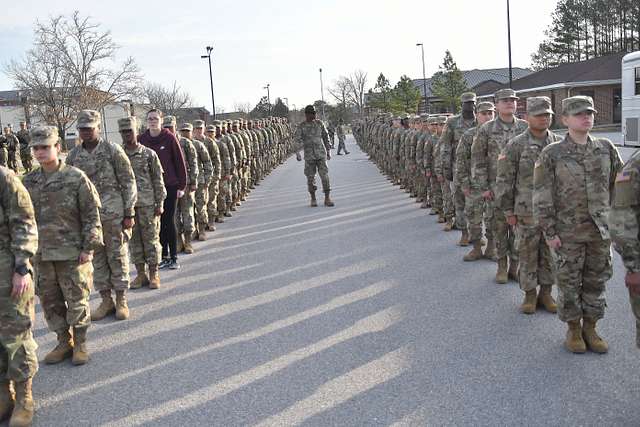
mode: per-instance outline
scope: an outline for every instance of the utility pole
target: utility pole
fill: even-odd
[[[265,87],[262,88],[267,90],[267,99],[269,107],[269,115],[271,115],[271,111],[270,94],[270,85],[268,82]]]
[[[424,47],[423,43],[417,43],[416,46],[420,46],[421,48],[422,57],[423,79],[424,101],[424,112],[427,113],[429,112],[428,109],[427,93],[426,76],[425,60],[424,51]]]
[[[212,110],[213,118],[215,121],[216,117],[215,102],[213,86],[212,71],[211,56],[213,48],[212,46],[206,46],[207,55],[202,55],[201,58],[206,59],[208,59],[209,66],[210,80],[211,95],[212,103]]]
[[[321,93],[322,109],[321,113],[322,115],[322,120],[325,121],[325,105],[324,98],[323,83],[322,72],[322,68],[319,68],[320,78]]]
[[[512,88],[513,77],[512,66],[512,59],[511,40],[511,36],[510,13],[510,2],[511,1],[507,0],[507,23],[508,29],[507,27],[508,33],[508,49],[509,71],[509,87]]]

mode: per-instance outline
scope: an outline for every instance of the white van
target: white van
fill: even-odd
[[[623,145],[636,146],[640,146],[640,50],[624,56],[622,60],[622,123]]]

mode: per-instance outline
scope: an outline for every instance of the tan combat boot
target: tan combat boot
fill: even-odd
[[[34,403],[32,393],[32,379],[28,379],[23,382],[14,382],[16,395],[15,404],[9,424],[9,427],[27,427],[31,426],[34,413]]]
[[[4,378],[0,380],[0,422],[1,422],[11,415],[12,410],[13,411],[15,400],[13,392],[11,389],[11,383],[8,379]]]
[[[144,286],[148,285],[149,281],[146,272],[146,264],[136,264],[136,268],[137,274],[136,278],[131,282],[130,287],[132,289],[138,289]]]
[[[335,206],[334,202],[331,200],[329,191],[327,191],[326,193],[325,191],[325,196],[324,205],[327,207],[331,207]]]
[[[469,262],[476,261],[482,258],[483,257],[482,248],[482,242],[483,241],[479,240],[473,242],[473,249],[463,257],[463,260]]]
[[[484,258],[494,260],[492,261],[497,261],[496,256],[496,249],[495,242],[493,239],[489,239],[488,238],[486,247],[484,253]]]
[[[427,202],[425,200],[420,206],[421,209],[427,209],[429,207]]]
[[[74,344],[70,332],[67,330],[57,334],[58,343],[54,349],[45,356],[44,360],[46,364],[55,364],[59,363],[68,358],[72,356]]]
[[[115,313],[116,310],[114,302],[111,297],[111,293],[110,289],[105,291],[99,291],[102,298],[102,301],[97,309],[91,312],[91,321],[98,321],[103,319],[107,316]]]
[[[508,260],[506,256],[504,256],[498,260],[498,266],[496,275],[495,279],[496,283],[501,284],[506,284],[508,281],[508,273],[507,266]]]
[[[433,207],[429,213],[429,215],[435,216],[433,215],[439,215],[439,213],[437,209],[434,208]]]
[[[508,279],[518,282],[519,280],[518,275],[518,271],[519,263],[512,260],[510,260],[508,272]]]
[[[191,244],[191,236],[187,235],[185,235],[184,240],[184,248],[183,250],[185,254],[193,254],[194,252],[194,250]]]
[[[568,329],[564,346],[570,351],[574,353],[582,353],[586,352],[586,345],[582,335],[582,328],[579,320],[576,320],[567,322],[568,326]]]
[[[73,352],[72,363],[77,366],[83,365],[87,363],[89,359],[88,350],[86,340],[87,327],[82,327],[80,328],[74,328],[74,345]]]
[[[160,280],[158,271],[158,267],[157,265],[155,266],[150,266],[149,269],[149,289],[158,289],[160,286]]]
[[[214,231],[216,230],[215,223],[219,221],[217,221],[217,216],[210,216],[207,226],[207,230],[210,231]]]
[[[125,320],[129,318],[129,309],[127,303],[126,294],[124,290],[117,290],[116,293],[116,312],[115,316],[117,320]]]
[[[525,292],[524,300],[520,308],[523,314],[534,314],[536,310],[536,301],[537,293],[535,289]]]
[[[197,228],[197,240],[200,241],[205,241],[207,240],[206,231],[207,226],[203,223],[198,223]]]
[[[596,326],[597,320],[595,319],[584,317],[583,322],[582,335],[587,346],[589,350],[593,352],[602,354],[608,352],[608,346],[607,342],[598,335],[596,331]]]
[[[443,231],[448,232],[452,230],[453,230],[453,219],[447,219],[446,223],[443,229]]]
[[[538,306],[544,306],[545,310],[551,313],[557,313],[557,305],[553,298],[551,293],[552,287],[550,286],[541,286],[540,289],[537,302]]]
[[[445,223],[447,221],[443,214],[442,213],[438,213],[438,218],[437,223]]]
[[[318,206],[315,192],[310,192],[310,207],[316,207]]]
[[[462,234],[459,242],[458,243],[459,246],[464,247],[468,246],[470,242],[469,241],[469,234],[467,230],[465,228],[463,231],[462,229]]]

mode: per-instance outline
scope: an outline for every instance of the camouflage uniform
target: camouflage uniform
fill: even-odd
[[[0,384],[8,381],[23,382],[33,377],[39,368],[36,353],[37,346],[32,334],[34,307],[34,289],[31,285],[18,301],[12,297],[12,279],[16,266],[23,265],[29,267],[29,259],[35,255],[38,245],[38,236],[33,205],[27,191],[17,177],[8,168],[0,167],[0,363]]]
[[[16,135],[19,141],[20,156],[22,165],[26,172],[30,171],[32,167],[32,155],[30,147],[29,148],[30,140],[29,131],[26,129],[21,129]]]
[[[204,143],[199,141],[194,138],[192,142],[196,150],[198,162],[198,186],[195,195],[195,216],[199,238],[204,234],[209,222],[207,208],[209,197],[209,186],[213,179],[213,166],[209,152]]]
[[[218,215],[218,206],[219,184],[221,176],[221,153],[218,144],[211,138],[203,134],[201,141],[205,146],[208,152],[212,166],[212,177],[208,189],[207,215],[208,219],[208,228],[212,230],[215,229],[214,223],[216,218]],[[194,128],[204,128],[204,122],[200,120],[196,120],[194,123]],[[211,130],[215,132],[215,128]]]
[[[294,138],[297,145],[304,147],[304,158],[305,164],[304,173],[307,178],[307,184],[309,193],[315,193],[317,188],[315,184],[315,176],[317,172],[320,176],[323,190],[327,195],[330,191],[330,184],[327,163],[327,154],[330,150],[330,146],[327,131],[323,123],[316,119],[309,122],[305,121],[299,124]]]
[[[10,168],[15,172],[19,171],[18,170],[16,153],[19,149],[19,141],[17,137],[12,133],[10,132],[5,135],[6,144],[8,152],[7,164],[9,168]]]
[[[7,140],[5,136],[4,135],[0,135],[0,166],[2,166],[7,167],[8,159]]]
[[[178,201],[178,205],[176,211],[176,224],[178,236],[183,235],[185,239],[191,239],[195,230],[195,219],[194,215],[195,195],[195,191],[190,191],[193,186],[197,187],[199,174],[197,152],[192,142],[188,139],[183,137],[179,137],[179,142],[183,152],[187,171],[187,190],[184,195]]]

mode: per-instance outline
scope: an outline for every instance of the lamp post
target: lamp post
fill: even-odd
[[[427,94],[426,77],[425,60],[424,51],[424,47],[423,43],[417,43],[416,46],[420,46],[421,48],[422,61],[423,75],[423,79],[424,101],[424,112],[428,114],[427,99]]]
[[[270,95],[270,85],[268,82],[265,87],[262,88],[267,90],[267,99],[269,107],[269,113],[271,116],[271,112]]]
[[[209,68],[210,76],[211,98],[212,98],[212,108],[213,118],[215,121],[216,117],[216,114],[215,103],[213,85],[212,73],[211,56],[213,48],[212,46],[206,46],[207,55],[201,55],[202,60],[203,59],[208,59]]]
[[[510,4],[509,0],[507,0],[507,13],[508,47],[509,72],[509,87],[512,88],[513,75],[512,70],[512,64],[511,41],[511,36],[510,13]]]

